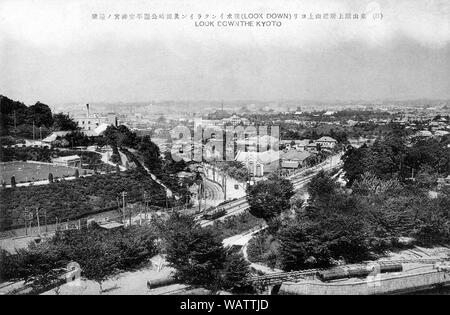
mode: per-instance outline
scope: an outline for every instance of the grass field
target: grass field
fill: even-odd
[[[75,168],[49,164],[45,163],[38,163],[16,162],[7,162],[3,163],[0,163],[0,181],[5,181],[7,185],[10,185],[11,177],[15,175],[16,183],[21,183],[38,181],[43,180],[47,180],[49,173],[52,173],[54,179],[66,177],[70,176],[74,176]],[[79,170],[80,175],[82,175],[83,171]],[[88,174],[93,171],[87,170]]]

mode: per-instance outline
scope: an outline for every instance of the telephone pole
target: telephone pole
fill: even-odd
[[[123,223],[125,223],[125,207],[126,209],[125,202],[125,197],[127,196],[127,192],[123,191],[122,193],[123,203],[123,211],[122,209],[123,214],[122,212],[123,218]]]
[[[25,208],[23,212],[23,215],[25,223],[25,235],[28,235],[28,227],[30,224],[31,219],[32,221],[32,216],[33,216],[32,212],[30,212],[28,208]],[[31,230],[30,231],[31,233]]]
[[[44,209],[44,214],[45,226],[45,230],[47,234],[48,232],[47,217],[47,211],[48,210]]]
[[[39,209],[37,208],[35,209],[36,213],[37,221],[38,231],[38,235],[40,235],[40,226],[39,213]]]

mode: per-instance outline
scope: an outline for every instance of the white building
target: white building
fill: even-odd
[[[333,148],[336,146],[337,142],[336,140],[330,137],[327,136],[323,137],[322,137],[314,142],[317,144],[321,144],[319,145],[323,148]]]
[[[86,104],[87,110],[85,115],[75,116],[71,118],[76,122],[78,127],[83,131],[87,131],[96,129],[98,127],[102,124],[112,125],[117,126],[118,124],[118,119],[116,113],[110,113],[103,115],[96,113],[90,114],[89,108],[89,104]]]
[[[58,165],[70,167],[81,167],[81,160],[80,156],[76,155],[72,155],[70,156],[66,156],[54,158],[52,160],[53,163]]]
[[[231,117],[223,119],[222,121],[226,124],[232,125],[234,126],[241,125],[249,125],[249,120],[246,118],[242,118],[236,115],[232,115]]]
[[[258,177],[262,177],[266,173],[271,173],[279,168],[280,152],[273,150],[261,152],[251,152],[239,151],[236,156],[235,160],[241,162],[245,165],[248,170],[250,175]]]
[[[77,116],[73,117],[74,121],[76,121],[77,125],[82,131],[89,130],[93,130],[100,126],[102,124],[112,125],[117,126],[118,124],[117,116],[115,114],[111,113],[104,116],[102,116],[98,114],[95,114],[87,116]]]

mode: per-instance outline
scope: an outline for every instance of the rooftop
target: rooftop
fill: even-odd
[[[80,156],[76,155],[72,155],[68,156],[64,156],[55,158],[52,160],[65,161],[69,161],[77,159],[80,159]]]

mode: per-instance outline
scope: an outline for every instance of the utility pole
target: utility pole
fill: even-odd
[[[44,214],[45,226],[45,230],[47,234],[48,232],[47,217],[47,211],[48,210],[44,209]]]
[[[33,142],[35,139],[35,123],[33,119]]]
[[[28,235],[28,229],[29,223],[32,218],[32,214],[26,207],[23,212],[23,215],[25,223],[25,235]]]
[[[123,203],[123,208],[122,212],[123,218],[123,223],[125,223],[125,197],[127,196],[127,192],[123,191],[122,193]]]
[[[42,128],[40,125],[39,129],[40,133],[40,139],[42,142]]]
[[[36,210],[37,223],[38,229],[38,235],[40,235],[40,227],[39,214],[39,210],[37,207]]]

